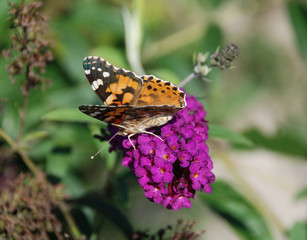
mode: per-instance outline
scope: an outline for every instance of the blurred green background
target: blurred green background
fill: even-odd
[[[201,239],[306,239],[307,197],[307,63],[307,1],[247,0],[179,0],[175,1],[165,0],[148,1],[144,0],[87,0],[45,0],[43,9],[50,19],[50,27],[46,37],[54,41],[53,51],[55,59],[48,66],[44,75],[52,80],[52,84],[42,91],[39,87],[31,91],[24,138],[24,145],[33,161],[51,176],[66,186],[65,190],[72,199],[91,192],[104,192],[105,202],[98,203],[102,209],[81,204],[75,207],[81,209],[88,223],[92,228],[91,239],[126,239],[125,229],[130,223],[134,230],[148,229],[152,232],[175,222],[180,218],[198,220],[197,228],[206,231]],[[208,142],[217,180],[212,186],[212,194],[198,193],[190,209],[182,209],[177,212],[167,210],[162,206],[148,202],[131,171],[121,165],[121,154],[108,152],[108,147],[94,160],[89,157],[104,145],[92,137],[101,127],[105,128],[107,124],[91,121],[78,112],[78,106],[84,104],[100,104],[83,73],[82,61],[85,56],[91,55],[100,56],[116,66],[133,70],[139,75],[146,73],[177,84],[193,71],[193,54],[199,52],[214,52],[218,46],[224,47],[227,43],[234,43],[240,47],[240,53],[235,63],[235,68],[222,71],[214,69],[209,75],[210,83],[196,78],[185,86],[188,93],[197,97],[203,104],[207,112],[207,119],[212,126]],[[22,97],[19,84],[12,84],[5,67],[10,61],[0,57],[0,114],[1,128],[13,138],[17,137]],[[10,48],[7,0],[0,1],[0,49]],[[1,160],[0,174],[6,174],[6,162]],[[0,146],[5,143],[0,139]]]

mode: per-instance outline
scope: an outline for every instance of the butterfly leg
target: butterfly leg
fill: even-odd
[[[131,137],[135,135],[137,133],[133,133],[129,135],[128,134],[128,139],[132,146],[133,146],[134,150],[136,150],[136,148],[132,141],[131,142]]]
[[[162,138],[155,134],[151,132],[146,131],[142,131],[142,133],[150,134],[158,138],[163,142],[165,141],[162,139]]]

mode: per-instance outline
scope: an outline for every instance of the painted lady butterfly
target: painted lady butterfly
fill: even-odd
[[[85,105],[79,106],[80,111],[92,117],[105,122],[111,124],[120,128],[118,135],[128,135],[128,140],[132,136],[138,133],[143,133],[154,134],[145,130],[151,127],[160,126],[171,120],[175,113],[182,109],[186,106],[185,93],[171,83],[159,79],[150,75],[138,76],[134,73],[121,68],[115,67],[100,57],[95,57],[89,56],[84,58],[83,65],[85,74],[92,88],[105,105]]]

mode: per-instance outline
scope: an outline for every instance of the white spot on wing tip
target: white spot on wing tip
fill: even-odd
[[[103,83],[102,79],[97,79],[98,88],[100,85],[103,86]]]
[[[103,70],[100,68],[96,69],[100,72]]]
[[[108,72],[103,72],[103,77],[106,78],[110,76],[110,73]]]
[[[90,116],[94,117],[100,114],[98,113],[100,112],[93,112],[89,114]]]
[[[86,73],[84,74],[89,75],[90,74],[90,70],[88,69],[83,71]]]
[[[98,82],[97,81],[93,81],[91,85],[92,88],[95,92],[96,88],[97,90],[99,86],[98,87]]]

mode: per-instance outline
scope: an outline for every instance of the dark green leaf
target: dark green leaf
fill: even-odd
[[[252,143],[249,139],[242,135],[238,133],[232,131],[228,129],[221,126],[211,124],[207,124],[209,125],[209,136],[215,138],[221,138],[229,141],[233,143],[239,144],[247,146],[251,146],[252,144]]]
[[[307,3],[303,1],[288,1],[288,11],[292,25],[293,29],[294,29],[296,38],[300,52],[305,59],[306,62],[307,60]]]
[[[114,184],[116,188],[117,195],[116,196],[118,200],[118,202],[122,204],[123,206],[127,206],[129,203],[129,191],[131,187],[135,184],[138,184],[136,176],[129,170],[127,169],[124,171],[114,179]]]
[[[306,240],[307,238],[307,222],[298,222],[294,224],[294,225],[291,229],[289,233],[289,236],[290,240]]]
[[[277,132],[276,136],[269,137],[262,134],[259,130],[255,129],[252,129],[248,131],[243,134],[250,139],[254,144],[256,146],[262,147],[271,150],[294,156],[299,156],[306,157],[307,155],[307,147],[305,143],[301,140],[294,136],[290,133],[285,132],[285,130],[283,129]]]
[[[62,109],[57,109],[50,112],[49,112],[42,117],[43,120],[54,121],[68,122],[91,123],[101,123],[101,121],[97,120],[86,115],[82,113],[76,108],[60,108]]]
[[[82,233],[86,235],[88,239],[89,239],[93,231],[93,229],[87,217],[83,212],[82,210],[77,208],[73,208],[70,212],[75,222],[78,226],[78,228]]]
[[[70,200],[67,202],[73,203],[84,206],[87,206],[93,209],[98,213],[109,218],[118,228],[120,228],[127,237],[128,238],[130,238],[133,232],[134,232],[131,224],[124,214],[116,207],[115,206],[110,204],[103,200],[102,200],[100,196],[96,194],[90,194],[92,195],[87,195],[77,199]]]
[[[70,159],[68,156],[70,155],[63,153],[65,152],[53,152],[53,153],[48,155],[47,157],[47,161],[46,168],[47,173],[51,174],[57,177],[61,178],[65,177],[69,168],[70,163]],[[66,150],[67,149],[63,150],[66,151]]]
[[[209,25],[207,32],[202,41],[202,44],[204,51],[210,51],[211,53],[215,52],[215,51],[217,47],[222,45],[223,41],[223,32],[221,28],[216,24],[213,24]]]
[[[224,218],[231,226],[243,239],[250,240],[271,240],[272,237],[267,224],[258,210],[238,192],[225,182],[220,181],[216,181],[213,185],[211,194],[200,194],[202,201],[209,205],[212,210]]]
[[[72,172],[68,172],[68,173],[62,180],[62,181],[65,186],[65,192],[67,192],[69,196],[73,197],[77,197],[81,196],[86,193],[87,189],[86,187],[87,187],[79,176],[74,175]]]

